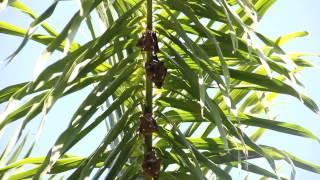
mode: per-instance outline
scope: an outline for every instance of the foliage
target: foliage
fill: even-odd
[[[297,37],[306,36],[305,31],[282,36],[274,41],[257,32],[253,28],[276,0],[174,0],[154,1],[154,28],[158,35],[160,50],[159,57],[169,70],[162,89],[156,90],[153,96],[155,117],[160,129],[153,137],[157,154],[162,160],[160,179],[213,179],[217,177],[231,180],[230,169],[239,167],[246,171],[270,178],[286,179],[289,177],[279,177],[275,163],[279,160],[284,160],[293,167],[291,178],[294,178],[294,168],[297,167],[320,174],[320,166],[312,164],[276,148],[256,143],[265,130],[269,130],[312,139],[319,142],[319,138],[303,127],[289,122],[281,122],[267,118],[269,103],[279,95],[288,95],[298,99],[315,113],[319,114],[319,109],[312,99],[301,93],[297,87],[302,85],[295,75],[300,70],[313,65],[302,58],[303,54],[288,54],[280,47],[290,40]],[[0,92],[0,103],[6,103],[7,107],[0,117],[0,133],[11,123],[17,121],[21,122],[17,132],[0,156],[0,176],[4,179],[41,178],[45,176],[50,178],[63,176],[66,171],[71,172],[64,178],[73,179],[97,179],[104,175],[106,179],[138,179],[143,177],[141,165],[143,158],[143,139],[138,133],[139,119],[145,99],[144,90],[145,81],[143,63],[143,54],[136,46],[146,23],[146,15],[145,0],[80,0],[81,7],[68,22],[64,29],[58,34],[45,20],[53,14],[60,1],[55,1],[39,17],[19,0],[13,1],[1,1],[1,8],[9,6],[23,12],[34,19],[28,29],[22,29],[6,22],[0,22],[0,33],[23,37],[23,41],[17,49],[5,62],[10,63],[30,40],[43,44],[46,48],[38,62],[39,67],[47,61],[53,52],[60,51],[65,55],[36,73],[32,80],[4,88]],[[23,130],[37,116],[41,116],[43,121],[57,101],[67,95],[78,92],[87,87],[94,85],[93,89],[74,113],[67,129],[61,133],[55,143],[46,156],[36,157],[28,157],[34,146],[32,143],[26,156],[18,160],[22,147],[26,146]],[[105,120],[110,124],[101,144],[87,157],[72,156],[67,152]],[[75,43],[74,38],[80,26],[85,23],[91,33],[93,39],[83,44]],[[100,35],[96,33],[92,17],[92,13],[98,13],[98,17],[106,31]],[[250,159],[264,158],[272,168],[256,166]],[[249,136],[244,126],[255,127],[257,131]],[[48,34],[36,34],[36,28],[41,26]],[[23,102],[22,106],[16,106],[16,102]],[[254,39],[259,39],[263,45],[258,44]],[[105,103],[107,108],[100,110]]]

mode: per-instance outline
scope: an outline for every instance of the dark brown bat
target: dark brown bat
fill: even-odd
[[[161,167],[161,159],[160,159],[156,157],[156,153],[154,149],[150,150],[152,151],[147,152],[144,158],[143,165],[142,163],[142,167],[145,173],[146,173],[152,177],[156,180],[159,178],[159,175]]]
[[[158,126],[154,118],[153,118],[151,113],[145,113],[141,116],[140,117],[140,123],[139,132],[144,135],[148,135],[153,133],[154,132],[158,131]]]
[[[153,55],[152,60],[151,62],[147,62],[145,65],[146,73],[147,73],[147,77],[154,82],[157,87],[157,88],[161,88],[165,79],[167,73],[167,69],[164,64],[163,62],[159,61],[157,55]]]
[[[147,29],[143,34],[142,36],[139,40],[137,44],[137,46],[141,48],[143,52],[144,51],[150,51],[154,53],[158,53],[159,51],[158,40],[155,32],[152,31]]]

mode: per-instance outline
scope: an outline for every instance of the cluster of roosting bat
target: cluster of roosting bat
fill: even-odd
[[[151,30],[147,29],[139,40],[137,46],[141,48],[142,51],[151,52],[151,58],[149,58],[145,64],[145,70],[147,78],[153,82],[157,88],[161,88],[163,84],[167,72],[167,68],[165,67],[164,63],[159,60],[156,53],[159,53],[159,49],[157,37],[156,33]],[[154,148],[151,148],[145,153],[143,162],[142,167],[145,173],[157,180],[159,176],[161,164],[161,159],[157,158],[156,152]],[[152,111],[145,108],[144,112],[140,117],[140,122],[139,133],[145,136],[149,136],[153,133],[158,131],[158,126],[155,119],[153,118]]]
[[[157,54],[159,51],[158,41],[157,38],[156,33],[151,30],[147,29],[145,33],[143,35],[138,42],[137,46],[141,48],[143,52],[144,51],[147,51],[152,52],[152,56],[151,60],[147,61],[145,64],[145,68],[147,75],[147,77],[158,87],[156,88],[161,88],[163,84],[167,71],[167,69],[164,64],[164,63],[159,60],[157,56]]]

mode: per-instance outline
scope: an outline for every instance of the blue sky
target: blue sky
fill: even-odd
[[[279,0],[267,13],[258,26],[258,31],[261,32],[269,37],[275,38],[281,35],[297,31],[309,31],[309,36],[297,39],[285,45],[284,49],[288,52],[303,52],[320,53],[320,48],[319,44],[320,40],[320,30],[319,21],[320,13],[318,7],[320,7],[320,0],[314,0],[302,1],[300,0]],[[261,141],[261,142],[279,147],[281,149],[286,149],[299,157],[319,165],[320,163],[320,157],[317,155],[320,149],[320,145],[316,142],[297,137],[291,137],[278,133],[267,132]],[[320,135],[320,118],[306,108],[297,100],[291,97],[284,97],[277,100],[278,106],[276,106],[276,111],[280,113],[278,120],[297,123],[307,128],[319,137]],[[302,79],[301,79],[305,86],[305,92],[319,104],[320,102],[320,87],[318,79],[320,72],[318,69],[307,69],[302,72]],[[320,175],[300,170],[297,173],[297,179],[310,180],[320,179]],[[319,65],[319,58],[311,57],[313,58],[305,58]]]
[[[320,0],[310,0],[306,1],[298,0],[278,0],[272,8],[267,13],[258,26],[256,30],[272,38],[276,38],[281,35],[298,31],[307,31],[311,34],[306,37],[297,39],[287,44],[284,48],[287,52],[310,52],[320,54],[320,31],[319,20],[320,14],[319,10],[320,4]],[[85,98],[90,89],[88,88],[78,94],[71,95],[59,101],[48,115],[44,129],[44,132],[39,140],[40,146],[37,146],[33,155],[45,155],[58,136],[67,127],[68,122],[79,103]],[[30,41],[27,47],[15,58],[14,62],[4,68],[0,69],[0,89],[9,85],[33,79],[32,78],[33,68],[40,53],[44,50],[44,46]],[[320,156],[318,156],[320,149],[320,145],[316,142],[307,139],[285,135],[268,131],[258,143],[272,145],[281,149],[285,149],[297,156],[314,163],[320,165]],[[291,97],[286,96],[278,99],[275,103],[275,108],[274,113],[279,115],[278,120],[295,123],[303,126],[310,130],[315,134],[320,137],[320,118],[302,105],[298,100]],[[304,91],[320,105],[320,85],[316,78],[320,76],[320,69],[307,69],[302,72],[302,81],[306,87]],[[65,1],[60,4],[55,14],[48,21],[50,25],[56,29],[61,30],[66,22],[75,10],[73,1]],[[80,144],[71,150],[72,153],[80,155],[87,155],[100,143],[104,129],[104,123],[95,132],[91,134],[85,139],[84,143]],[[27,28],[32,19],[14,10],[9,8],[0,13],[0,21],[6,21],[23,28]],[[21,38],[12,37],[0,34],[0,59],[7,57],[21,43]],[[39,14],[49,5],[48,1],[36,0],[27,0],[23,2],[30,6]],[[296,179],[301,180],[315,180],[320,179],[320,175],[298,169]],[[85,30],[78,32],[77,41],[84,42],[90,38],[89,33]],[[0,141],[0,150],[2,149],[8,136],[5,134]],[[39,117],[30,125],[29,129],[35,128],[40,119]],[[313,57],[306,58],[319,65],[319,58]],[[51,57],[51,60],[55,60],[61,56],[58,52]],[[284,166],[283,172],[288,174],[289,166]],[[4,106],[0,104],[0,111]],[[32,132],[31,136],[36,136]],[[252,179],[256,178],[252,175]]]

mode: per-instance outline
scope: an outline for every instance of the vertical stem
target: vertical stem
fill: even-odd
[[[145,113],[152,113],[152,108],[153,98],[152,93],[153,95],[153,89],[152,82],[147,76],[147,72],[145,72],[146,82],[146,92],[145,109]],[[152,30],[152,0],[147,0],[147,30]],[[150,135],[146,135],[144,141],[144,150],[145,154],[150,151],[152,150],[152,134]],[[152,61],[152,51],[147,51],[146,54],[146,61],[148,62]],[[151,180],[153,178],[149,177],[151,176],[145,175],[145,179],[147,180]]]
[[[147,29],[152,30],[152,23],[153,25],[152,17],[153,13],[152,10],[153,12],[152,7],[152,0],[147,0]]]
[[[152,86],[152,82],[147,76],[146,78],[146,96],[145,109],[145,113],[152,113],[152,90],[153,92]],[[152,150],[152,135],[145,135],[145,145],[144,149],[145,153],[146,153],[151,150]],[[152,52],[147,52],[147,61],[150,61],[151,53]]]

